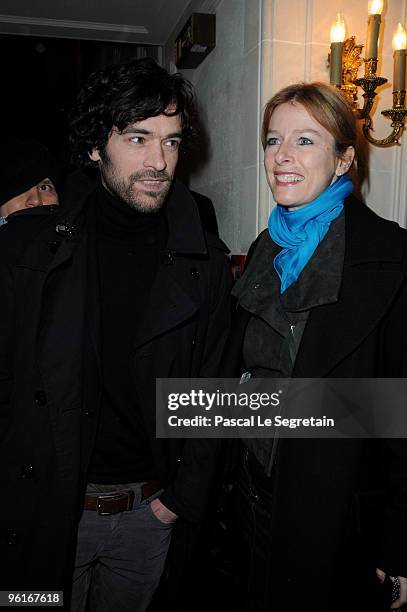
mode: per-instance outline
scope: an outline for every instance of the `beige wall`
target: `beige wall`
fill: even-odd
[[[328,80],[327,56],[329,49],[330,26],[338,10],[344,14],[349,34],[356,35],[358,43],[365,43],[367,16],[367,0],[214,0],[192,0],[191,10],[217,13],[217,46],[197,69],[183,72],[194,83],[211,140],[208,161],[190,176],[190,186],[212,198],[216,208],[222,236],[234,253],[244,253],[259,231],[266,226],[269,213],[274,204],[265,180],[262,162],[263,156],[259,141],[259,131],[262,109],[266,100],[281,87],[299,80]],[[364,191],[368,204],[381,215],[407,226],[407,132],[398,146],[384,149],[370,147],[370,180]],[[407,0],[388,0],[383,19],[381,47],[383,61],[379,65],[382,74],[392,80],[392,58],[391,39],[398,22],[407,23]],[[390,121],[375,112],[374,123],[377,137],[384,137],[390,130]],[[378,97],[379,111],[391,106],[391,87],[387,84]],[[167,60],[171,61],[172,41],[168,41]]]
[[[197,69],[181,71],[194,84],[210,142],[208,158],[205,164],[190,175],[190,187],[210,197],[215,204],[221,235],[233,253],[245,253],[258,232],[259,170],[260,153],[259,138],[260,108],[259,103],[259,86],[260,44],[259,23],[261,19],[261,0],[222,0],[211,4],[216,16],[217,40],[216,47]],[[167,50],[167,59],[170,59],[172,48]],[[202,10],[195,1],[195,10]]]

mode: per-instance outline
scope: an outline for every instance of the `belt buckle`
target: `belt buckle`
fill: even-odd
[[[102,495],[97,497],[97,507],[96,505],[97,513],[101,516],[105,516],[114,514],[116,512],[104,512],[101,510],[102,504],[102,500],[104,500],[113,499],[117,497],[117,493],[112,495]]]
[[[109,495],[102,495],[97,497],[97,508],[96,506],[97,511],[100,516],[105,516],[119,513],[119,512],[131,510],[134,500],[134,491],[130,489],[131,490],[119,492]],[[124,497],[122,496],[127,496],[127,508],[124,510],[119,510],[111,512],[103,512],[101,509],[102,504],[102,500],[110,500],[115,499],[118,501]]]

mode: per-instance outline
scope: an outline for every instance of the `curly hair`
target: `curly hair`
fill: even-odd
[[[183,139],[183,145],[191,139],[195,131],[196,117],[196,110],[192,85],[178,73],[171,75],[151,58],[143,58],[112,66],[92,74],[80,91],[70,113],[69,120],[69,139],[71,147],[73,163],[83,166],[94,166],[95,162],[90,159],[89,154],[95,148],[103,152],[114,126],[122,132],[129,124],[162,114],[170,116],[180,114]]]

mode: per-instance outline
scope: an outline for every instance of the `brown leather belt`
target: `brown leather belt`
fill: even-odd
[[[144,483],[141,487],[141,501],[143,501],[158,492],[162,487],[161,482],[158,480],[152,480]]]
[[[109,494],[104,494],[99,496],[91,495],[85,495],[84,506],[85,510],[97,511],[99,515],[109,515],[132,510],[135,496],[134,491],[130,490]],[[161,483],[157,480],[152,480],[141,485],[141,501],[143,501],[157,492],[161,489]]]

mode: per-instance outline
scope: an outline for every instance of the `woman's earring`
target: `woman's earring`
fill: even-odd
[[[340,177],[346,173],[349,170],[350,164],[346,164],[346,166],[342,166],[343,170],[337,171],[336,173],[338,177]]]

